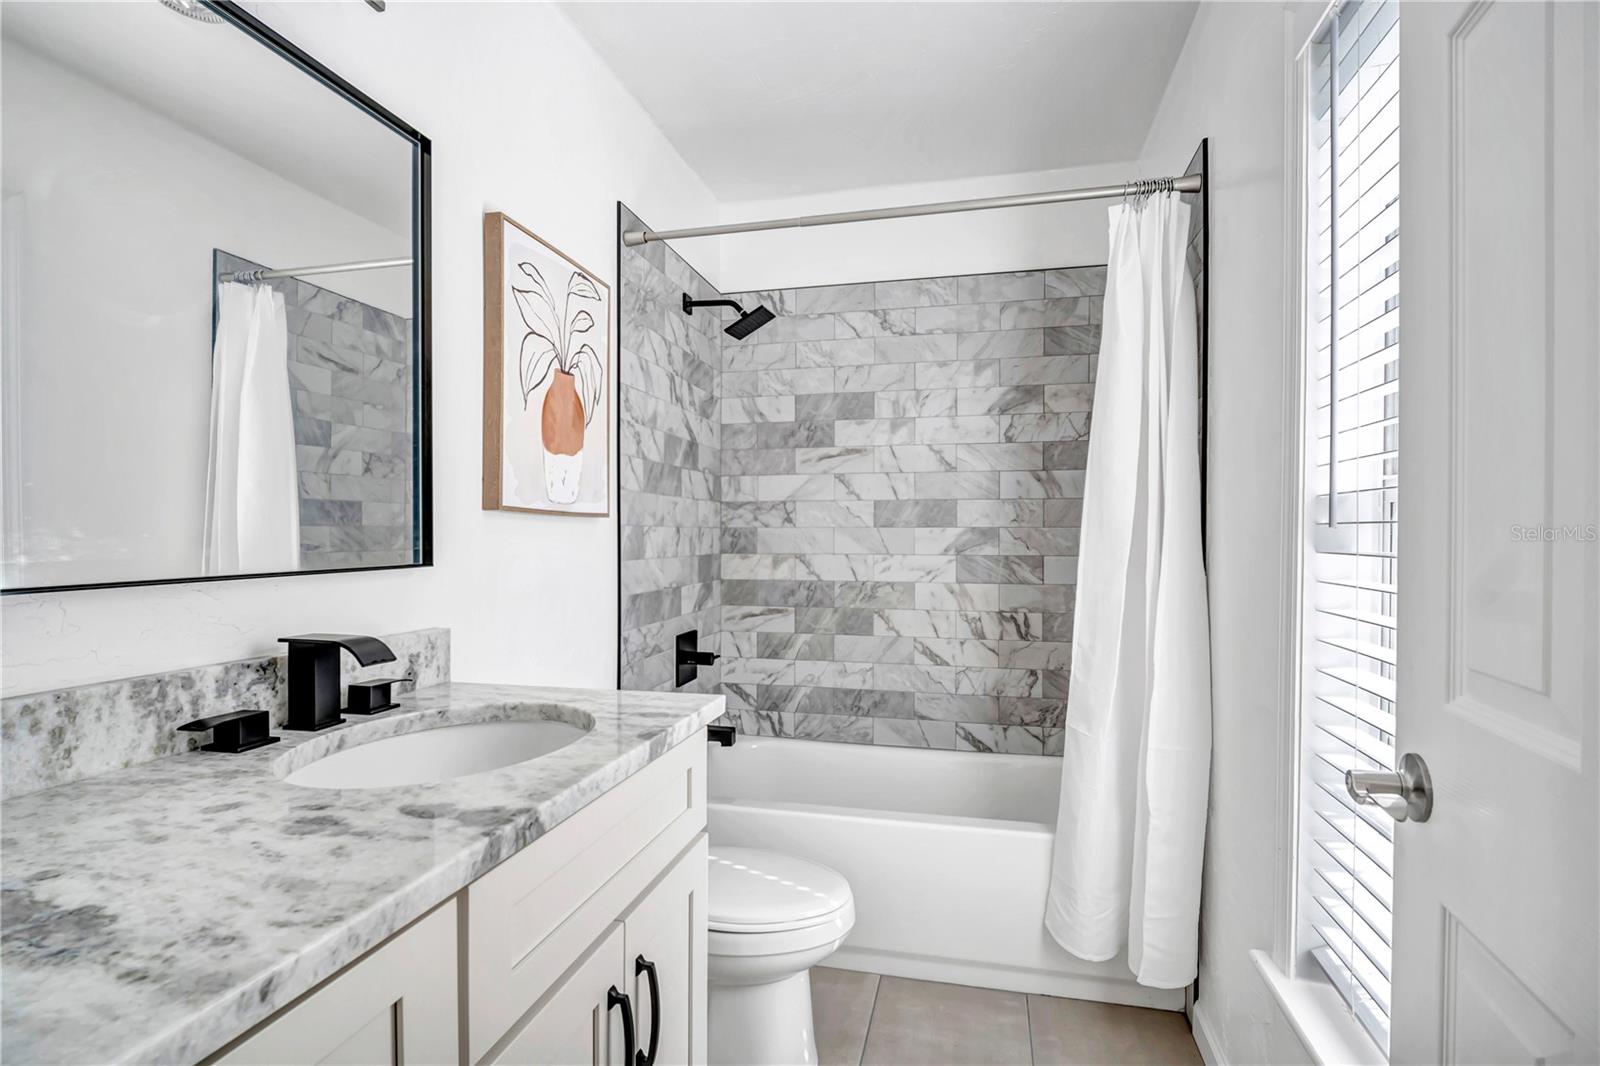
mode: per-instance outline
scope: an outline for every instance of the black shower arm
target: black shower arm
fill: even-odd
[[[685,314],[692,315],[694,307],[730,307],[742,315],[744,313],[741,305],[735,301],[726,299],[718,300],[705,300],[701,301],[693,300],[685,293],[682,297],[682,309]]]

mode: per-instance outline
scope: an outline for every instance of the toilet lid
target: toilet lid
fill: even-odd
[[[821,924],[852,901],[849,883],[836,871],[809,861],[781,853],[755,848],[712,846],[709,857],[708,925],[711,929],[728,932],[765,932],[801,928]]]

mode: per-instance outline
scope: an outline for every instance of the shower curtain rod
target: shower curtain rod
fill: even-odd
[[[663,231],[629,230],[623,235],[625,246],[635,247],[650,241],[664,241],[686,238],[930,215],[1049,204],[1140,195],[1161,191],[1200,192],[1203,186],[1203,179],[1198,173],[1179,177],[1142,180],[1121,184],[1057,191],[803,216]]]
[[[362,271],[366,270],[412,266],[414,261],[411,257],[398,258],[301,267],[272,270],[260,269],[221,273],[218,277],[218,282],[253,282],[301,276]]]

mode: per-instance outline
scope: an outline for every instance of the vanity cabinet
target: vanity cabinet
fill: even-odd
[[[682,1066],[707,1062],[706,1039],[707,893],[708,841],[703,833],[694,845],[627,914],[624,920],[626,977],[638,1025],[640,1049],[647,1050],[653,1033],[658,1041],[654,1066]],[[649,964],[655,967],[656,983],[652,990],[648,970]]]
[[[621,924],[616,922],[598,944],[559,981],[525,1023],[510,1036],[509,1043],[489,1060],[499,1066],[633,1066],[626,1062],[621,1015],[610,1003],[610,991],[624,986],[624,933]]]
[[[382,1063],[399,1066],[465,1063],[637,1066],[625,1060],[623,1005],[608,1003],[612,989],[626,996],[639,1051],[647,1052],[655,1036],[655,1066],[685,1066],[706,1061],[706,756],[704,732],[698,732],[509,857],[439,907],[208,1060],[220,1064],[315,1063]]]
[[[207,1062],[230,1066],[273,1066],[285,1063],[421,1065],[454,1062],[458,1053],[457,942],[457,905],[451,899]]]
[[[647,1055],[654,1045],[653,1066],[684,1066],[705,1061],[704,902],[707,842],[703,834],[629,910],[623,921],[613,923],[582,959],[562,975],[488,1060],[498,1066],[635,1066],[626,1060],[624,1008],[614,1001],[613,992],[626,992],[637,1051]]]
[[[634,958],[647,948],[661,953],[656,972],[663,1001],[687,1005],[688,1014],[675,1013],[661,1036],[704,1051],[705,938],[691,936],[689,908],[703,924],[706,870],[705,741],[701,734],[681,744],[479,879],[464,892],[466,952],[465,1061],[502,1061],[523,1027],[539,1014],[573,965],[621,924],[627,969],[615,979],[638,1015],[642,988],[649,1023],[648,982],[634,979]],[[643,1047],[652,1029],[636,1025]],[[682,1034],[692,1030],[698,1045]]]

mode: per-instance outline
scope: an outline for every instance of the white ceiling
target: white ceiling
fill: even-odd
[[[562,7],[718,198],[737,201],[864,187],[1044,170],[1135,159],[1195,15],[1196,2],[659,3],[563,2]]]

